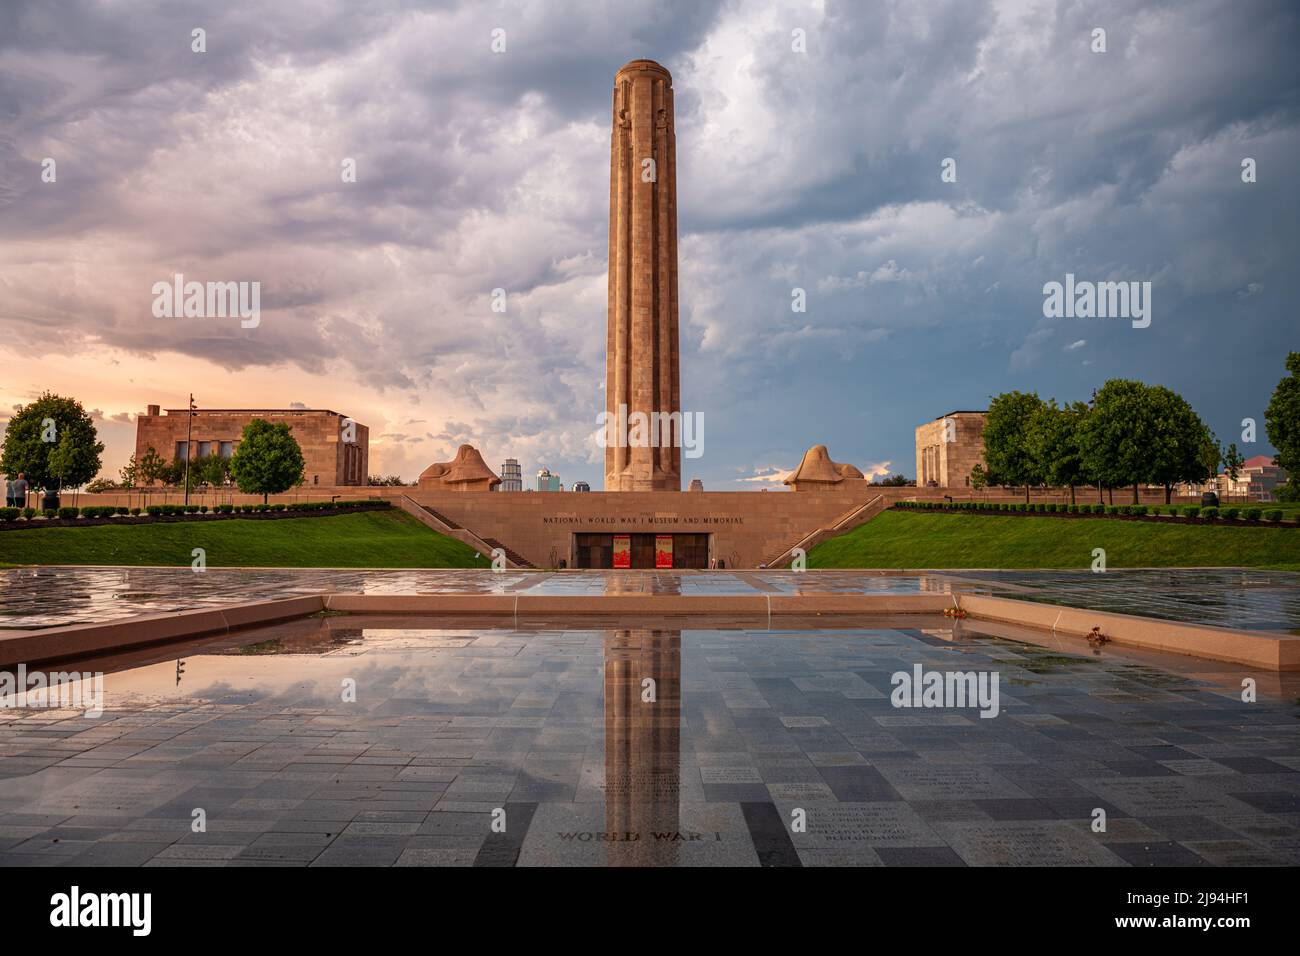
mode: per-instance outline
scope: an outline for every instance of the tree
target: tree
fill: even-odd
[[[78,401],[47,392],[34,402],[18,408],[8,425],[0,458],[0,472],[13,477],[23,472],[32,487],[56,491],[63,487],[80,487],[98,475],[104,445],[99,441],[93,421]]]
[[[262,494],[266,502],[270,493],[283,493],[302,479],[306,467],[300,447],[292,435],[290,426],[284,423],[273,424],[255,417],[243,429],[241,440],[230,462],[231,471],[239,490],[245,493]]]
[[[1278,489],[1278,497],[1283,500],[1294,500],[1300,497],[1300,352],[1289,352],[1285,365],[1289,373],[1280,380],[1265,411],[1265,424],[1268,440],[1277,450],[1273,463],[1287,472],[1288,480],[1286,487]]]
[[[224,485],[231,477],[230,459],[222,457],[219,453],[212,453],[193,462],[191,466],[191,472],[196,476],[198,481],[206,483],[214,488],[218,488]]]
[[[913,482],[905,477],[902,473],[896,473],[877,482],[881,487],[905,487],[913,484]]]
[[[1148,388],[1141,381],[1113,379],[1106,382],[1094,397],[1091,410],[1084,420],[1078,437],[1083,466],[1087,473],[1109,487],[1132,485],[1135,504],[1138,499],[1138,483],[1148,479],[1150,446],[1154,438],[1154,422]]]
[[[1241,468],[1244,463],[1244,458],[1238,450],[1236,443],[1230,443],[1226,452],[1222,453],[1221,458],[1228,481],[1225,491],[1230,495],[1232,485],[1236,483]]]
[[[1071,504],[1075,502],[1075,486],[1089,481],[1079,446],[1080,430],[1088,412],[1087,404],[1079,402],[1059,407],[1054,398],[1038,409],[1031,419],[1027,437],[1029,451],[1036,464],[1036,471],[1049,485],[1069,487]]]
[[[120,469],[121,487],[128,490],[134,488],[137,476],[138,467],[135,454],[132,454],[125,465]]]
[[[158,480],[164,479],[169,474],[170,464],[150,445],[144,454],[135,465],[135,475],[141,487],[146,487]]]
[[[969,477],[971,487],[976,491],[982,491],[989,486],[988,475],[982,464],[976,462],[971,471]]]
[[[1029,439],[1031,423],[1044,404],[1036,394],[1013,391],[992,397],[983,434],[984,458],[988,470],[998,475],[1000,480],[1011,485],[1025,485],[1026,502],[1029,500],[1029,486],[1043,480],[1032,452]]]
[[[1215,473],[1221,456],[1217,440],[1185,399],[1164,386],[1148,387],[1144,400],[1151,421],[1147,471],[1143,480],[1164,486],[1166,504],[1171,500],[1173,486],[1180,482],[1200,482]]]
[[[187,470],[185,459],[178,458],[166,464],[166,465],[159,477],[164,484],[193,492],[201,481],[197,468],[192,466]]]

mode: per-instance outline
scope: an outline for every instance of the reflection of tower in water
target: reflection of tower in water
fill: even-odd
[[[605,716],[605,818],[608,865],[653,866],[672,865],[678,862],[680,781],[681,665],[680,631],[635,629],[606,632],[604,672]]]

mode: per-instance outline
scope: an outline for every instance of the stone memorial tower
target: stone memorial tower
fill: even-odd
[[[613,95],[611,155],[607,346],[605,491],[681,491],[681,469],[675,137],[672,81],[669,72],[655,61],[640,59],[629,62],[616,73]],[[651,426],[637,428],[638,420]]]

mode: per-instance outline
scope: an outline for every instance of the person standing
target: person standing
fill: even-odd
[[[25,473],[20,472],[13,484],[13,490],[14,506],[24,508],[27,506],[28,483],[26,480]]]
[[[15,507],[14,496],[13,480],[6,477],[6,507]]]

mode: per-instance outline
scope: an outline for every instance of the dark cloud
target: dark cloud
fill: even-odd
[[[677,87],[684,403],[707,418],[705,459],[689,463],[711,488],[794,464],[807,445],[825,441],[837,459],[912,471],[912,428],[952,407],[980,407],[993,392],[1016,386],[1071,400],[1118,374],[1180,389],[1223,436],[1261,412],[1293,334],[1300,106],[1293,64],[1300,12],[1285,0],[1104,2],[941,0],[931,3],[632,3],[168,2],[56,2],[0,5],[0,328],[37,358],[110,348],[148,357],[175,351],[250,376],[289,361],[317,376],[341,376],[368,395],[403,396],[430,419],[429,440],[447,449],[471,440],[489,456],[544,462],[599,486],[599,452],[591,441],[603,378],[609,98],[613,71],[631,57],[654,56],[672,69]],[[1065,274],[1153,281],[1156,307],[1151,328],[1041,317],[1042,284]],[[234,320],[154,319],[149,288],[179,272],[191,279],[260,281],[263,315],[256,330]],[[1260,181],[1242,184],[1240,161],[1255,158]],[[190,52],[192,28],[207,30],[207,54]],[[1088,49],[1094,27],[1108,31],[1105,55]],[[58,183],[40,181],[43,158],[57,160]],[[792,288],[806,289],[808,311],[791,312]],[[943,158],[957,160],[957,182],[940,181]],[[494,28],[506,30],[507,53],[488,49]],[[807,54],[791,51],[792,30],[806,31]],[[490,310],[495,288],[507,291],[507,312]],[[356,160],[357,182],[341,181],[343,160]]]

